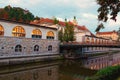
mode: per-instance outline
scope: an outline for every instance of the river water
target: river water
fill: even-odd
[[[116,65],[120,64],[120,54],[109,54],[111,55],[106,55],[97,57],[93,57],[83,60],[67,60],[55,61],[51,61],[36,63],[26,64],[10,66],[4,67],[0,67],[0,80],[85,80],[85,78],[93,75],[97,72],[97,70],[101,69],[105,67],[113,65],[113,66]]]

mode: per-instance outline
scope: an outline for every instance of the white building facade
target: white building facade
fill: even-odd
[[[43,59],[45,55],[46,56],[50,56],[59,55],[59,43],[57,33],[57,29],[55,28],[51,28],[48,26],[44,26],[29,24],[20,22],[12,21],[1,19],[0,20],[0,58],[19,57],[25,57],[30,56],[28,57],[34,56],[39,57],[37,56],[42,56]]]

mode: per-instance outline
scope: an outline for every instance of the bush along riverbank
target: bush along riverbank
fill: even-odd
[[[120,70],[120,65],[116,65],[118,66],[112,66],[99,70],[95,75],[91,77],[88,77],[84,80],[115,80],[119,77],[120,73],[119,74]]]

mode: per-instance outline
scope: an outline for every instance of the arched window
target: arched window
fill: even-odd
[[[25,37],[25,32],[24,28],[20,26],[17,26],[13,28],[12,32],[12,36],[19,37]]]
[[[47,32],[47,37],[46,35],[47,39],[54,39],[54,33],[52,31],[48,31],[50,32]]]
[[[99,39],[97,39],[97,44],[99,44]]]
[[[34,29],[32,32],[32,38],[41,38],[42,36],[42,32],[38,29]]]
[[[37,51],[35,52],[39,51],[39,46],[37,45],[34,46],[34,51]]]
[[[15,50],[15,52],[22,52],[22,46],[20,45],[16,45]]]
[[[3,36],[4,34],[4,29],[2,25],[0,25],[0,36]]]
[[[101,44],[101,39],[99,39],[99,44]]]
[[[92,44],[94,44],[94,38],[92,38]]]
[[[48,47],[48,51],[52,51],[52,45],[49,45]]]
[[[102,40],[102,45],[104,42],[104,40]]]
[[[87,37],[86,39],[86,43],[90,43],[90,39]]]

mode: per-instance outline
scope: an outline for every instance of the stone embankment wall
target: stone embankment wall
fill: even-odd
[[[28,60],[32,60],[42,58],[48,58],[59,54],[59,42],[58,40],[54,40],[40,39],[25,38],[11,37],[0,37],[0,63],[5,62],[5,63],[8,62],[7,64],[11,61],[9,60],[13,61],[20,60],[18,61],[23,61],[27,59]],[[18,50],[20,49],[16,49],[16,46],[19,45],[21,46],[21,51]],[[39,50],[35,51],[35,47],[36,45],[40,47],[37,49]],[[49,46],[51,46],[53,47],[49,49]],[[15,49],[17,50],[19,51],[15,51]]]

